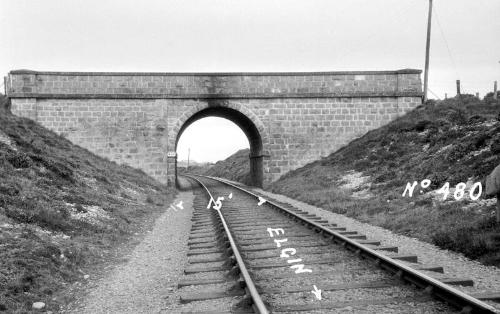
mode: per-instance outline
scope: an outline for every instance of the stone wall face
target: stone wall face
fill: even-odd
[[[417,97],[406,97],[402,98],[341,98],[273,99],[265,99],[242,101],[238,102],[256,114],[260,121],[264,124],[267,136],[264,147],[265,154],[271,156],[263,170],[268,183],[277,180],[281,175],[334,152],[354,139],[363,135],[368,131],[384,125],[421,104],[421,99]]]
[[[74,143],[88,149],[96,154],[117,162],[126,164],[142,169],[147,173],[158,178],[166,177],[167,173],[166,146],[167,114],[165,100],[130,100],[122,99],[113,101],[100,99],[39,99],[35,102],[21,99],[12,99],[12,112],[17,115],[27,117],[36,121],[42,125],[66,137]]]
[[[229,108],[241,112],[254,123],[262,138],[263,150],[264,185],[276,180],[283,174],[329,154],[370,130],[385,124],[421,104],[420,72],[412,69],[392,72],[364,72],[237,74],[87,73],[65,73],[12,71],[7,79],[7,90],[12,102],[12,112],[17,115],[28,117],[65,136],[73,142],[101,156],[139,168],[163,182],[172,182],[175,178],[175,148],[180,128],[192,115],[207,108]]]

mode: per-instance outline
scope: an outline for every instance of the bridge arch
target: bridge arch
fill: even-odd
[[[184,113],[178,120],[171,133],[172,137],[168,140],[176,152],[177,146],[179,140],[183,133],[190,125],[196,121],[206,117],[218,117],[227,119],[236,124],[244,133],[249,141],[250,151],[249,157],[250,161],[250,176],[251,184],[262,188],[264,180],[264,146],[267,141],[266,130],[263,123],[252,111],[240,104],[236,103],[230,103],[226,101],[212,101],[204,105],[200,103]],[[175,164],[175,181],[177,178],[177,168]]]

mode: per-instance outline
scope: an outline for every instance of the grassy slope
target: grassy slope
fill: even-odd
[[[271,186],[272,191],[290,196],[335,212],[344,214],[403,234],[430,242],[447,249],[455,250],[485,263],[500,266],[500,250],[491,239],[492,235],[500,232],[500,228],[494,221],[494,202],[485,200],[483,195],[478,201],[471,201],[467,195],[460,201],[453,201],[453,191],[445,202],[429,193],[420,193],[418,187],[411,198],[401,196],[407,183],[427,179],[432,181],[431,189],[439,189],[447,180],[453,188],[458,182],[479,181],[484,184],[485,178],[500,162],[500,124],[497,120],[500,106],[490,100],[482,101],[467,95],[462,100],[452,99],[422,106],[386,126],[370,132],[329,156],[286,174]],[[350,174],[361,174],[368,177],[368,181],[354,188],[345,188]]]
[[[197,169],[198,173],[210,176],[220,177],[239,182],[246,184],[250,184],[250,176],[249,153],[249,149],[243,149],[238,151],[224,160],[219,161],[208,169],[201,170]]]
[[[177,166],[177,170],[179,174],[187,173],[187,172],[195,174],[203,174],[211,168],[215,164],[209,163],[191,163],[189,166],[189,170],[188,172],[186,168],[187,164],[186,162],[178,162]]]
[[[30,120],[14,116],[2,109],[0,113],[0,303],[0,309],[12,313],[28,313],[33,302],[41,301],[47,304],[46,310],[56,311],[60,307],[59,293],[77,280],[81,280],[85,270],[105,261],[107,254],[121,244],[125,244],[130,235],[140,229],[144,222],[163,211],[165,206],[171,199],[174,192],[150,178],[141,171],[100,158],[81,148]],[[8,136],[7,140],[1,138],[2,133]]]

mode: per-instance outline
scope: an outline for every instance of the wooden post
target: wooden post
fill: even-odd
[[[429,5],[428,22],[427,29],[426,48],[425,63],[424,84],[424,88],[423,101],[426,102],[427,100],[428,81],[429,67],[429,60],[430,46],[431,32],[432,10],[432,1],[434,0],[429,0]]]
[[[493,99],[497,100],[497,81],[494,81],[494,88]]]
[[[460,80],[456,80],[456,86],[457,92],[457,96],[460,96],[461,95]]]

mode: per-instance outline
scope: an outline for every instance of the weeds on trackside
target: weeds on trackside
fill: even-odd
[[[433,182],[430,189],[437,189],[447,182],[453,186],[459,182],[478,181],[484,186],[486,176],[500,163],[500,123],[498,119],[500,105],[488,97],[483,100],[464,94],[460,100],[455,98],[437,102],[431,101],[383,127],[370,132],[327,157],[309,164],[285,175],[272,185],[271,190],[350,217],[389,229],[398,233],[433,243],[443,248],[456,251],[487,264],[500,266],[500,248],[493,239],[494,234],[500,234],[500,228],[494,221],[495,200],[482,197],[474,202],[467,200],[442,202],[430,193],[419,194],[410,199],[401,196],[407,182],[429,179]]]
[[[0,113],[0,311],[11,313],[29,313],[33,302],[41,301],[47,304],[44,310],[56,312],[68,297],[62,292],[77,282],[81,282],[90,269],[96,269],[116,247],[127,242],[131,235],[139,231],[145,221],[162,212],[172,199],[173,192],[140,171],[96,156],[83,148],[73,145],[66,139],[42,127],[33,121],[12,115],[3,108]],[[0,102],[5,109],[4,97],[0,95]]]

